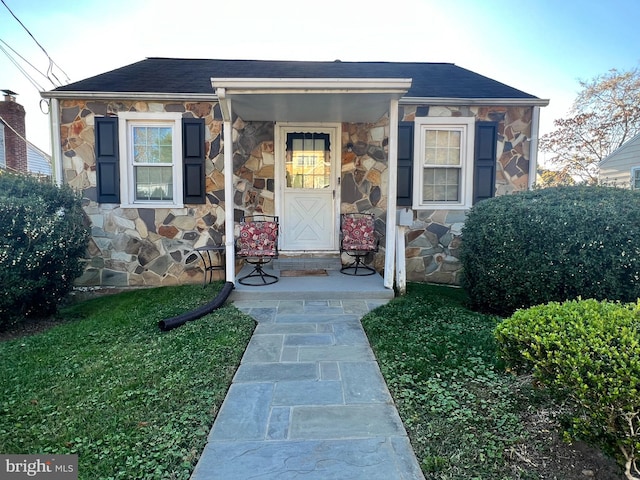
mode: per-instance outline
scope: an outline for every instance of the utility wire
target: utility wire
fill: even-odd
[[[58,78],[52,73],[53,67],[57,67],[64,75],[67,81],[71,81],[66,73],[60,66],[55,63],[48,53],[44,48],[36,39],[33,35],[28,29],[9,7],[4,0],[0,0],[2,3],[14,18],[23,28],[45,54],[49,61],[49,65],[48,74],[50,74],[59,82]],[[55,84],[51,79],[49,80]]]
[[[12,131],[17,137],[25,142],[25,144],[30,144],[30,142],[23,136],[12,127],[11,124],[0,115],[0,121]]]
[[[0,49],[9,59],[23,74],[36,89],[40,92],[44,91],[44,88],[20,65],[9,53],[1,44]]]
[[[55,84],[46,74],[42,72],[36,67],[26,59],[18,52],[14,49],[6,42],[0,38],[0,43],[4,44],[14,54],[19,57],[22,61],[28,65],[39,74],[50,82],[55,87],[61,86]],[[26,75],[30,77],[29,79],[32,80],[32,77],[26,73],[26,72],[10,54],[0,45],[0,50],[2,50],[9,59]],[[43,89],[39,84],[38,86],[41,92]],[[32,83],[37,82],[33,79]]]

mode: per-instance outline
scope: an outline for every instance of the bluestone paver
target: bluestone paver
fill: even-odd
[[[282,480],[295,479],[318,480],[425,480],[360,321],[363,314],[389,301],[385,299],[315,299],[309,300],[241,300],[236,302],[237,307],[255,318],[258,324],[208,438],[208,442],[192,475],[191,480]]]

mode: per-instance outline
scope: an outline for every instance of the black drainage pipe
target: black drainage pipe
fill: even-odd
[[[212,301],[193,310],[172,318],[161,320],[158,324],[160,330],[167,331],[180,326],[191,320],[195,320],[215,310],[223,305],[233,289],[235,285],[231,282],[226,282],[218,295]]]

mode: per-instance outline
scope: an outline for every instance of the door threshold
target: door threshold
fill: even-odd
[[[292,251],[287,251],[279,250],[279,258],[332,258],[337,256],[341,253],[338,250],[334,251],[298,251],[300,250]]]

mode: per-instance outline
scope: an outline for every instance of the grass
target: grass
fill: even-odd
[[[362,321],[411,440],[426,479],[480,479],[539,478],[514,473],[513,468],[505,459],[504,452],[512,448],[526,437],[519,413],[532,398],[524,385],[511,375],[504,374],[498,362],[493,334],[498,318],[472,312],[465,307],[466,298],[463,290],[410,283],[407,294],[365,316]]]
[[[0,452],[26,454],[37,453],[78,454],[80,479],[188,479],[205,444],[208,433],[255,326],[254,321],[231,306],[226,306],[200,319],[168,332],[161,332],[156,325],[159,320],[179,314],[211,300],[221,288],[222,282],[204,289],[200,286],[168,287],[130,292],[94,299],[64,308],[60,313],[63,323],[45,332],[0,344],[0,382],[3,386],[0,401]]]

